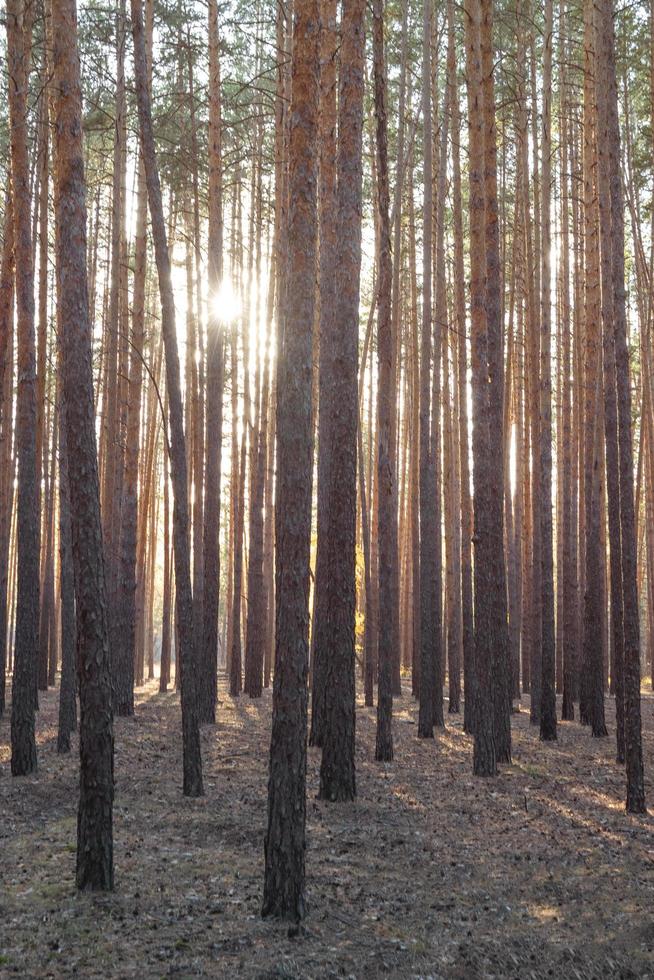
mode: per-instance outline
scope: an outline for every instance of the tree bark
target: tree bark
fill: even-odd
[[[379,623],[377,723],[375,757],[377,761],[392,761],[393,755],[392,714],[393,707],[392,660],[399,652],[392,646],[398,637],[397,561],[398,557],[395,450],[392,420],[392,403],[396,398],[394,369],[394,343],[391,300],[393,271],[391,254],[389,173],[388,166],[386,89],[386,71],[384,45],[384,0],[374,0],[372,12],[377,173],[377,205],[379,232],[377,295],[378,408],[377,456],[379,504],[377,533],[379,550],[378,577],[380,619]]]
[[[27,104],[30,55],[34,5],[18,0],[9,0],[6,11],[12,190],[15,262],[15,298],[17,318],[17,346],[16,449],[18,462],[17,533],[17,590],[11,728],[11,770],[13,775],[25,775],[35,770],[37,765],[35,734],[36,662],[39,627],[39,591],[40,521],[36,450],[36,424],[37,418],[33,265],[30,181],[28,155]]]
[[[295,0],[289,142],[287,295],[284,322],[278,350],[277,421],[278,488],[276,518],[276,642],[265,861],[263,916],[272,915],[295,922],[305,915],[305,851],[307,695],[310,549],[313,442],[312,395],[312,359],[316,261],[317,135],[319,84],[319,9],[317,0]]]
[[[607,74],[609,170],[611,209],[611,229],[613,290],[620,475],[620,521],[622,550],[621,554],[624,610],[624,734],[627,777],[626,810],[633,813],[646,813],[642,745],[640,701],[640,641],[638,605],[636,519],[634,504],[631,397],[624,262],[624,211],[622,187],[620,142],[615,61],[614,12],[612,0],[603,0],[601,7],[604,13],[603,33]]]
[[[331,649],[326,675],[326,709],[319,797],[333,801],[352,800],[356,794],[354,751],[355,735],[356,478],[358,410],[358,343],[361,234],[362,147],[365,28],[365,0],[348,0],[344,5],[341,27],[341,61],[339,83],[339,140],[337,158],[337,233],[340,247],[335,270],[337,282],[334,395],[329,468],[329,574],[327,584],[327,618]]]
[[[552,0],[545,0],[545,16],[542,137],[542,242],[540,380],[540,509],[541,549],[541,686],[540,737],[546,741],[557,740],[556,712],[553,527],[552,520],[552,440],[551,321],[551,179],[551,126],[553,15]]]
[[[110,663],[92,376],[92,329],[89,317],[86,259],[86,219],[84,161],[82,138],[82,108],[75,0],[60,0],[52,5],[53,58],[55,93],[56,228],[58,297],[63,349],[63,388],[68,474],[69,479],[77,620],[77,662],[80,696],[80,794],[78,817],[76,881],[79,889],[110,890],[113,886],[113,730]]]
[[[469,136],[470,223],[472,387],[474,520],[475,705],[473,768],[474,775],[491,776],[497,773],[492,676],[493,594],[493,561],[490,520],[491,475],[489,461],[490,443],[488,403],[489,374],[488,363],[488,335],[484,283],[486,273],[484,175],[484,118],[480,32],[482,13],[481,0],[468,0],[465,16]]]
[[[210,307],[207,341],[207,368],[204,533],[204,595],[203,606],[204,626],[203,669],[205,673],[207,693],[201,707],[201,721],[215,723],[217,696],[219,584],[220,580],[220,560],[219,541],[224,373],[224,326],[219,319],[216,298],[223,276],[222,152],[221,86],[218,11],[217,0],[209,0],[208,13],[209,57],[209,217],[208,264]]]

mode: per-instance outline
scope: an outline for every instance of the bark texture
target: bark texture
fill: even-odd
[[[276,420],[278,473],[276,525],[276,639],[265,861],[263,916],[272,915],[295,922],[305,917],[305,858],[308,625],[313,437],[312,400],[312,361],[316,260],[317,192],[317,137],[319,85],[319,9],[317,0],[296,0],[294,19],[289,139],[287,293],[279,353]]]
[[[109,647],[92,374],[92,334],[89,312],[86,263],[86,222],[84,160],[82,137],[82,108],[75,0],[62,0],[53,5],[52,22],[55,99],[56,224],[58,296],[63,350],[63,393],[71,515],[77,623],[77,666],[80,696],[80,796],[78,812],[76,881],[79,889],[110,890],[113,886],[113,728]]]

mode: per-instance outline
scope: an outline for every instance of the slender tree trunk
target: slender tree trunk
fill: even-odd
[[[331,432],[335,410],[336,350],[338,339],[336,313],[337,285],[335,271],[337,244],[336,155],[337,149],[337,51],[338,40],[335,0],[323,0],[321,10],[320,47],[321,69],[320,79],[319,198],[319,324],[317,506],[317,530],[314,596],[314,620],[312,628],[311,722],[309,744],[316,747],[324,745],[326,706],[326,679],[331,643],[328,620],[329,535],[330,467],[333,449]]]
[[[464,730],[471,734],[474,722],[474,646],[472,568],[472,508],[470,484],[468,387],[467,376],[467,331],[465,301],[465,285],[462,192],[461,184],[460,147],[461,134],[458,84],[456,74],[456,58],[450,57],[450,84],[452,88],[452,161],[453,183],[454,255],[455,305],[458,342],[457,360],[459,403],[459,427],[458,431],[461,498],[461,566],[462,630],[464,685]],[[448,20],[452,21],[454,16],[452,0],[448,7]]]
[[[584,448],[585,582],[582,677],[580,695],[580,718],[583,723],[591,723],[594,737],[605,736],[602,649],[602,587],[600,571],[602,557],[600,534],[601,522],[601,434],[600,430],[601,352],[599,341],[600,319],[600,280],[597,199],[598,188],[596,99],[594,85],[595,59],[594,40],[594,7],[591,0],[584,2],[584,163],[585,323]]]
[[[35,736],[36,653],[38,649],[40,524],[36,450],[36,423],[37,417],[32,233],[30,219],[31,201],[28,154],[27,104],[30,54],[34,7],[19,0],[9,0],[6,11],[12,191],[15,259],[15,295],[17,319],[17,347],[16,450],[18,462],[17,532],[17,590],[11,728],[11,770],[13,775],[24,775],[36,770],[37,760]]]
[[[178,638],[182,667],[182,709],[184,794],[188,796],[203,796],[202,770],[195,684],[193,629],[193,608],[190,563],[190,540],[188,522],[188,495],[186,451],[174,306],[169,254],[155,150],[147,76],[146,50],[141,0],[131,0],[132,28],[134,39],[134,66],[142,152],[145,169],[161,301],[161,321],[166,357],[166,375],[170,414],[170,437],[169,448],[174,502],[173,525]]]
[[[62,665],[60,686],[57,749],[60,754],[70,752],[70,735],[77,726],[75,651],[76,621],[74,572],[72,544],[72,527],[70,486],[68,472],[68,453],[64,399],[60,384],[59,389],[60,434],[59,463],[59,525]],[[60,341],[59,361],[61,376],[63,376],[63,348]]]
[[[172,570],[170,558],[170,518],[169,495],[169,476],[167,460],[164,453],[163,469],[164,521],[164,573],[162,604],[162,623],[159,690],[161,694],[167,691],[170,682],[171,662],[171,582]]]
[[[365,36],[365,0],[346,0],[341,26],[341,60],[339,84],[339,140],[337,158],[337,231],[340,248],[335,270],[338,287],[336,307],[337,341],[334,352],[335,373],[333,394],[338,410],[332,419],[329,473],[329,575],[327,585],[327,616],[331,647],[326,673],[326,706],[319,797],[333,801],[352,800],[356,794],[354,753],[355,733],[356,478],[358,409],[358,340],[361,251],[361,222],[363,83]]]
[[[420,661],[419,711],[418,737],[433,738],[436,675],[441,653],[440,594],[438,588],[439,575],[436,536],[441,533],[436,521],[436,471],[431,458],[432,442],[431,425],[437,425],[436,406],[432,406],[430,381],[432,346],[432,216],[433,204],[432,183],[433,177],[432,142],[431,69],[432,6],[429,0],[425,0],[423,7],[423,55],[422,74],[424,199],[423,204],[423,288],[420,379]]]
[[[626,810],[633,813],[646,813],[644,783],[640,703],[640,645],[637,576],[636,516],[634,506],[631,395],[627,327],[624,259],[624,212],[615,60],[614,11],[612,0],[602,0],[601,9],[604,13],[603,32],[607,76],[609,165],[614,318],[620,473],[620,512],[624,614],[624,733],[627,780]]]
[[[137,179],[138,193],[136,224],[134,279],[129,366],[127,420],[122,481],[123,497],[120,519],[120,531],[115,615],[117,619],[116,644],[112,651],[114,694],[114,710],[117,715],[129,716],[134,713],[134,674],[136,627],[136,565],[138,526],[138,468],[140,448],[142,385],[143,370],[142,364],[145,336],[145,294],[147,263],[147,190],[143,160],[139,158]],[[153,7],[151,0],[146,0],[146,53],[148,72],[148,85],[150,84]]]
[[[605,27],[602,11],[595,10],[595,37],[597,51],[595,84],[597,105],[598,147],[598,193],[600,225],[602,346],[603,352],[603,404],[605,447],[605,460],[609,545],[611,646],[613,655],[611,659],[611,686],[615,694],[617,757],[619,762],[624,762],[623,625],[623,607],[621,562],[618,436],[612,266],[611,208],[609,181],[608,136],[607,71],[603,33]]]
[[[220,322],[217,295],[223,276],[222,153],[221,87],[218,12],[217,0],[209,0],[208,14],[209,54],[209,226],[208,263],[210,308],[207,341],[207,370],[204,529],[203,549],[204,553],[204,638],[203,657],[207,691],[201,710],[201,722],[215,722],[217,695],[219,585],[220,581],[220,552],[219,547],[224,365],[224,325]]]
[[[379,501],[377,530],[379,549],[378,579],[380,609],[377,726],[375,757],[377,761],[390,761],[393,757],[392,716],[393,700],[392,669],[396,652],[392,644],[398,637],[397,553],[398,549],[395,474],[395,456],[394,435],[391,418],[391,403],[395,400],[392,307],[392,269],[390,223],[390,199],[388,165],[386,92],[386,71],[384,47],[384,0],[374,0],[372,14],[373,28],[374,96],[376,128],[377,182],[377,204],[379,227],[379,242],[377,296],[378,405],[377,460]]]
[[[487,340],[489,435],[488,454],[490,489],[489,500],[489,530],[491,538],[493,609],[492,672],[496,753],[498,762],[511,762],[511,675],[509,649],[503,498],[504,472],[504,377],[503,304],[502,300],[503,280],[500,261],[497,180],[493,37],[493,0],[482,0],[480,34],[484,128],[484,169],[486,282],[485,293]]]
[[[0,270],[0,493],[0,717],[4,714],[5,706],[9,604],[9,567],[13,496],[13,449],[12,445],[13,417],[14,289],[14,224],[12,198],[10,189],[6,195],[4,232]]]
[[[562,379],[562,400],[558,432],[560,440],[559,457],[562,473],[561,507],[562,567],[558,573],[562,583],[562,633],[563,679],[562,720],[574,720],[574,685],[576,670],[576,609],[577,603],[576,538],[573,532],[572,416],[571,349],[572,318],[569,285],[570,272],[569,251],[569,168],[572,157],[569,146],[570,131],[568,124],[567,58],[565,0],[560,0],[559,10],[560,40],[559,54],[560,116],[560,175],[561,197],[560,213],[561,235],[561,315],[562,347],[558,363]]]
[[[541,551],[541,691],[540,736],[545,741],[557,740],[556,711],[554,587],[553,531],[552,516],[552,469],[551,292],[551,153],[552,57],[553,29],[553,15],[552,0],[545,0],[544,68],[543,85],[542,152],[542,240],[540,381],[540,499]]]

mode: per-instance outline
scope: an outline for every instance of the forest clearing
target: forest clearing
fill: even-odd
[[[116,892],[112,895],[76,894],[73,883],[76,788],[74,759],[56,755],[56,707],[53,693],[44,698],[40,772],[21,782],[0,780],[0,833],[4,887],[0,903],[2,950],[0,976],[55,978],[245,977],[260,980],[327,980],[331,978],[543,978],[560,975],[577,980],[627,980],[651,976],[654,962],[654,820],[624,816],[620,773],[607,740],[594,740],[577,723],[564,724],[553,752],[529,726],[526,705],[513,718],[515,761],[494,781],[476,781],[469,772],[470,739],[452,716],[434,743],[415,739],[416,704],[405,695],[396,704],[397,760],[382,766],[374,762],[375,713],[357,702],[357,802],[332,806],[317,799],[319,756],[309,751],[307,825],[307,926],[289,937],[289,926],[260,918],[270,692],[259,701],[232,700],[220,683],[220,723],[202,731],[206,794],[200,801],[180,798],[176,777],[181,749],[177,696],[150,683],[137,697],[135,717],[116,722]],[[654,698],[643,697],[644,752],[648,772],[654,763]],[[3,778],[9,765],[3,744],[0,765]]]

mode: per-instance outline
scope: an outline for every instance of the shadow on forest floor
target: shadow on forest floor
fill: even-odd
[[[59,978],[242,977],[255,978],[408,977],[459,978],[641,978],[654,975],[654,820],[624,814],[624,774],[614,761],[613,704],[607,698],[608,739],[595,740],[577,723],[560,724],[558,744],[541,743],[525,709],[513,716],[513,760],[493,781],[472,778],[470,738],[462,732],[462,716],[446,714],[446,727],[432,743],[417,740],[417,706],[407,694],[396,702],[394,763],[374,763],[375,709],[357,705],[357,802],[333,805],[316,800],[320,751],[308,750],[307,877],[309,913],[303,933],[291,940],[284,926],[260,918],[271,695],[267,690],[259,702],[228,697],[222,675],[217,725],[202,730],[206,796],[199,801],[182,798],[179,699],[174,692],[160,695],[155,681],[137,692],[136,719],[116,719],[115,892],[108,896],[76,895],[74,885],[78,745],[67,758],[56,755],[57,691],[43,695],[38,719],[39,771],[30,777],[11,779],[9,765],[9,713],[0,722],[0,977]],[[654,697],[642,698],[646,775],[654,765]],[[649,779],[647,790],[652,807],[654,787]]]

